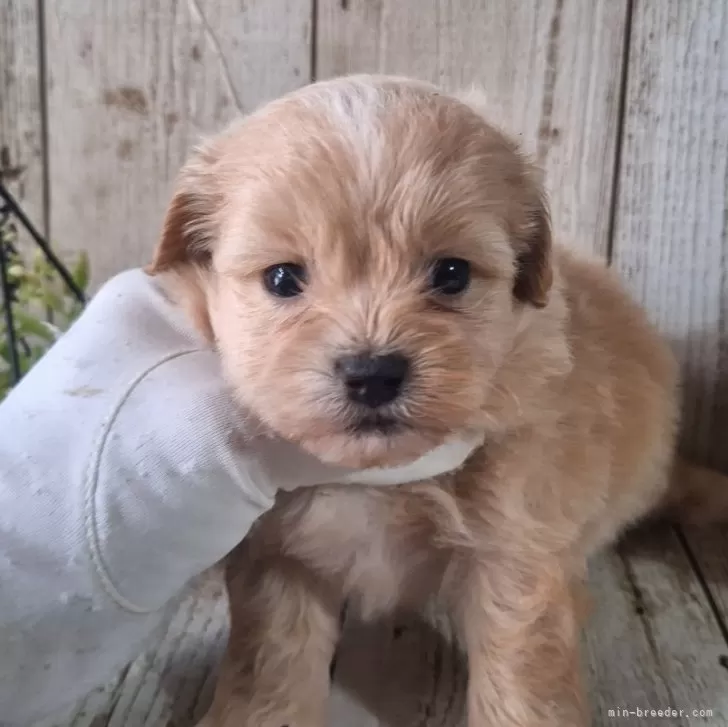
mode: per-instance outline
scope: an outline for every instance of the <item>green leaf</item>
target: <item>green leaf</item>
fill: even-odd
[[[0,401],[6,396],[9,391],[11,387],[11,377],[9,371],[0,371]]]
[[[35,362],[31,357],[23,354],[20,358],[20,369],[21,377],[28,373],[32,367]]]
[[[31,268],[36,277],[40,277],[42,274],[46,260],[45,261],[45,256],[41,250],[37,249],[34,253]]]
[[[30,356],[28,357],[29,367],[33,365],[44,356],[48,349],[48,347],[44,346],[32,346]]]
[[[16,301],[13,308],[17,339],[30,345],[21,348],[19,357],[21,373],[27,372],[55,341],[58,334],[47,325],[52,322],[57,329],[65,331],[84,309],[67,288],[53,266],[45,257],[41,250],[35,250],[33,254],[26,257],[13,253],[8,256],[13,280],[16,285]],[[0,320],[0,399],[4,397],[12,386],[12,377],[10,369],[10,347],[4,321]],[[70,272],[75,283],[84,292],[87,288],[90,276],[90,267],[88,254],[81,252]],[[3,229],[0,244],[4,244],[8,239],[7,231]]]
[[[89,259],[86,252],[82,251],[79,256],[79,258],[71,273],[74,281],[81,291],[85,291],[88,285],[89,279]]]
[[[40,300],[42,304],[53,311],[60,311],[63,307],[63,303],[61,297],[54,291],[47,288],[41,292]]]
[[[71,305],[67,315],[68,325],[74,322],[79,316],[83,310],[83,304],[78,301],[74,299]]]
[[[15,315],[20,331],[24,336],[32,335],[51,343],[55,340],[53,334],[45,324],[40,320],[30,315],[21,309],[16,309]]]
[[[11,283],[16,284],[20,284],[26,275],[26,271],[23,265],[16,261],[10,261],[10,264],[7,269],[8,278]]]

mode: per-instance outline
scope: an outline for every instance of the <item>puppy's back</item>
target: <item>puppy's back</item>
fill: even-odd
[[[668,486],[679,416],[679,376],[677,362],[667,343],[649,321],[645,312],[629,294],[620,279],[599,261],[587,259],[564,247],[557,247],[555,256],[568,309],[567,336],[572,349],[574,366],[567,385],[570,415],[582,427],[592,428],[590,435],[607,448],[609,488],[608,497],[614,507],[595,527],[594,537],[612,538],[611,522],[617,523],[632,513],[638,518],[658,502]]]

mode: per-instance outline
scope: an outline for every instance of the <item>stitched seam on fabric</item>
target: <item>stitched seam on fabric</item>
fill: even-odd
[[[149,614],[159,609],[139,606],[124,597],[115,585],[102,555],[99,540],[97,522],[96,502],[101,458],[110,432],[123,406],[137,387],[147,376],[165,363],[192,354],[201,352],[205,349],[188,349],[173,353],[161,359],[137,375],[129,384],[101,426],[101,430],[94,444],[84,478],[84,494],[83,517],[86,542],[94,568],[106,593],[117,605],[130,612],[137,614]]]

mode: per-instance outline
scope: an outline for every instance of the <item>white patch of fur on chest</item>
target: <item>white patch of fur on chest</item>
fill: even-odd
[[[407,464],[389,468],[376,468],[364,470],[351,474],[342,479],[344,483],[352,483],[372,486],[401,484],[425,480],[458,469],[475,449],[483,443],[484,436],[480,434],[472,434],[451,439],[431,450],[415,461]]]

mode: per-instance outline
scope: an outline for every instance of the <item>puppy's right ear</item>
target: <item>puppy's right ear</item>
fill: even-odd
[[[180,172],[174,195],[166,212],[160,240],[155,250],[151,264],[146,268],[146,272],[153,275],[188,264],[199,267],[206,267],[210,262],[212,242],[215,236],[214,222],[219,204],[215,190],[216,186],[212,169],[214,160],[208,149],[197,151],[193,158]]]
[[[548,209],[544,194],[538,183],[532,182],[530,190],[530,198],[519,216],[523,218],[512,232],[516,248],[516,275],[513,292],[516,299],[522,302],[528,303],[537,308],[542,308],[547,305],[553,281],[552,256],[552,235]]]

